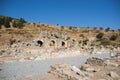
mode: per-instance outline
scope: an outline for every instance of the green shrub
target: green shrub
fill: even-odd
[[[105,30],[106,32],[110,30],[110,28],[108,26]]]
[[[100,33],[96,35],[96,38],[101,39],[104,35],[104,33]]]
[[[114,41],[118,38],[117,37],[116,35],[112,35],[110,38],[110,40]]]
[[[110,45],[110,41],[108,40],[101,40],[101,45],[105,46]]]
[[[7,16],[0,16],[0,27],[1,25],[4,25],[6,28],[10,28],[10,22],[13,22],[13,27],[15,27],[15,28],[22,28],[24,26],[24,23],[26,23],[26,21],[23,18],[17,19],[16,18],[7,17]],[[14,22],[13,21],[14,21]]]
[[[86,37],[82,34],[78,35],[81,37]]]
[[[98,28],[101,30],[103,30],[103,27]]]
[[[69,27],[70,31],[73,27],[71,26]]]
[[[83,41],[83,45],[87,45],[87,42],[90,40],[87,39]]]
[[[61,29],[64,29],[64,26],[61,26]]]

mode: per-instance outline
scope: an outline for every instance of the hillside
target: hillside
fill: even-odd
[[[86,41],[90,41],[93,43],[90,45],[104,45],[102,46],[113,45],[115,47],[116,47],[120,46],[120,33],[119,29],[117,30],[111,30],[108,28],[104,30],[102,27],[98,28],[81,28],[69,26],[61,26],[46,24],[29,23],[28,22],[24,23],[23,22],[23,27],[20,28],[16,26],[14,28],[14,22],[11,21],[15,20],[19,21],[19,19],[12,18],[8,17],[11,19],[9,23],[10,25],[10,27],[7,27],[3,24],[1,24],[0,35],[0,41],[1,49],[6,47],[6,45],[9,45],[9,41],[11,37],[17,38],[23,41],[29,41],[39,37],[40,30],[41,31],[47,31],[49,35],[52,31],[56,32],[55,31],[60,33],[65,32],[67,32],[69,34],[69,38],[72,39],[76,40],[80,43],[81,41],[86,42]],[[26,21],[23,18],[24,22]],[[0,17],[1,18],[2,18],[4,17]]]

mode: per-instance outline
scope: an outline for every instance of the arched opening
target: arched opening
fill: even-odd
[[[43,42],[42,41],[38,40],[37,43],[38,43],[41,48],[43,44]]]
[[[55,41],[53,39],[50,43],[50,47],[55,47]]]
[[[65,42],[62,41],[62,47],[65,47]]]

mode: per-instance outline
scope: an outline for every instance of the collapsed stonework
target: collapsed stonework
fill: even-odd
[[[55,76],[57,76],[58,79],[63,80],[119,80],[120,78],[120,60],[119,60],[120,58],[98,58],[94,57],[92,58],[88,58],[86,62],[86,64],[81,65],[78,67],[74,65],[71,65],[63,63],[59,63],[51,65],[51,71],[50,69],[49,73]],[[107,65],[104,65],[105,64]]]
[[[0,56],[12,56],[18,59],[22,59],[22,60],[26,59],[27,60],[31,60],[33,59],[38,60],[50,58],[63,57],[74,56],[78,56],[92,54],[110,53],[118,53],[120,52],[120,48],[118,47],[114,48],[113,46],[111,47],[105,47],[101,45],[102,46],[95,46],[91,45],[92,42],[88,40],[84,40],[78,41],[77,39],[73,38],[71,38],[69,34],[66,32],[61,32],[53,31],[49,32],[45,30],[41,30],[43,31],[40,31],[39,37],[35,39],[33,41],[27,42],[23,42],[22,40],[18,39],[15,39],[13,36],[10,40],[10,43],[7,48],[7,49],[3,54],[2,52]]]
[[[73,39],[70,39],[70,37],[68,33],[64,32],[60,33],[56,31],[52,31],[49,35],[47,31],[40,31],[40,34],[38,40],[35,41],[39,41],[43,42],[43,46],[41,47],[48,48],[67,48],[72,46],[73,47],[77,46],[78,44],[76,43],[78,42]]]

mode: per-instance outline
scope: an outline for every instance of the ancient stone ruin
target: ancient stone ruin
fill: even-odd
[[[50,32],[49,30],[49,32],[46,30],[41,30],[37,39],[36,37],[34,40],[27,42],[25,42],[19,39],[15,39],[13,36],[10,40],[10,43],[7,48],[6,52],[3,53],[2,51],[0,54],[1,54],[0,56],[12,56],[18,59],[21,59],[22,57],[22,60],[29,60],[33,59],[38,60],[49,58],[62,57],[72,56],[76,56],[92,54],[110,53],[118,53],[120,52],[120,48],[118,46],[117,48],[111,47],[114,49],[108,48],[110,47],[105,47],[101,45],[102,46],[95,46],[91,45],[92,41],[88,40],[84,40],[78,41],[77,39],[73,38],[66,32],[59,32],[54,30]]]
[[[78,45],[78,42],[73,39],[70,39],[70,37],[68,33],[66,32],[62,32],[62,33],[55,31],[50,32],[50,34],[46,31],[40,31],[40,34],[38,39],[34,41],[37,41],[34,43],[37,43],[40,47],[47,48],[65,48],[74,47]]]
[[[74,65],[71,65],[63,63],[59,63],[51,65],[51,71],[50,69],[49,73],[55,75],[53,76],[57,76],[60,80],[119,80],[120,78],[120,59],[119,61],[120,57],[118,60],[115,58],[102,58],[104,59],[94,57],[92,58],[88,58],[86,62],[86,64],[81,65],[78,67]],[[107,65],[104,65],[105,64]]]

